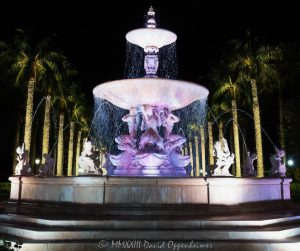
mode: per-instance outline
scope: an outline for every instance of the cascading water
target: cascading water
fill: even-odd
[[[94,96],[94,118],[92,124],[91,133],[90,137],[97,148],[105,148],[109,154],[114,154],[118,153],[114,140],[117,135],[117,133],[120,134],[128,133],[128,129],[126,124],[122,123],[122,118],[127,114],[126,110],[116,106],[109,102],[103,99]]]
[[[127,41],[126,46],[126,58],[125,63],[124,78],[140,78],[145,76],[146,74],[144,67],[144,61],[145,53],[143,49],[139,46],[131,43]],[[178,74],[178,69],[176,47],[176,41],[174,43],[164,46],[159,50],[158,56],[159,64],[157,72],[157,76],[161,78],[176,79]]]

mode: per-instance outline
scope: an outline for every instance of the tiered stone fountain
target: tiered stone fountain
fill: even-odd
[[[159,49],[175,42],[177,38],[176,34],[167,30],[156,28],[155,13],[150,7],[146,24],[146,28],[138,29],[128,32],[126,36],[127,41],[143,48],[145,53],[144,64],[144,68],[146,74],[144,78],[126,79],[104,83],[96,87],[93,92],[96,97],[106,100],[121,108],[129,110],[129,114],[124,116],[122,120],[128,124],[129,131],[129,135],[123,135],[119,136],[115,139],[121,152],[118,156],[111,155],[110,160],[116,168],[113,175],[140,176],[186,176],[186,172],[185,168],[190,162],[190,157],[181,155],[181,147],[187,140],[180,135],[172,134],[173,125],[178,122],[180,118],[171,113],[173,111],[182,108],[197,100],[206,98],[208,94],[208,90],[204,87],[196,84],[184,81],[157,78],[156,74],[159,66]],[[138,139],[137,134],[138,129],[142,130],[142,134]],[[161,126],[164,130],[163,135],[159,133]]]

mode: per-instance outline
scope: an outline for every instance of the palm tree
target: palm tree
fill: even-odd
[[[232,112],[233,126],[234,152],[235,152],[235,173],[236,177],[241,177],[240,151],[239,138],[239,128],[237,116],[237,107],[236,102],[244,103],[243,104],[247,102],[247,99],[241,99],[242,94],[246,93],[245,85],[232,80],[232,78],[226,74],[231,74],[231,72],[226,72],[224,77],[221,72],[227,67],[222,66],[222,71],[219,72],[214,71],[214,80],[217,85],[217,89],[213,95],[213,99],[215,104],[213,110],[219,109],[222,112]],[[221,140],[222,134],[222,129],[223,125],[221,123],[220,127],[219,140]],[[220,107],[216,105],[221,104]]]
[[[77,136],[76,154],[75,161],[76,161],[75,168],[75,175],[78,176],[79,172],[79,164],[78,166],[79,159],[81,148],[82,135],[82,131],[80,130],[79,129]]]
[[[257,157],[257,170],[258,172],[257,177],[263,177],[264,175],[263,159],[262,140],[261,131],[260,110],[258,97],[257,82],[260,84],[260,90],[262,90],[270,88],[272,82],[277,81],[279,77],[279,74],[275,66],[277,62],[281,60],[281,52],[280,48],[267,45],[262,46],[257,43],[257,40],[252,40],[249,33],[247,33],[246,41],[233,40],[232,44],[234,47],[234,52],[232,56],[229,60],[229,66],[230,72],[233,72],[236,76],[237,83],[250,83],[252,94],[252,103],[254,119],[255,137]]]
[[[274,82],[273,83],[271,91],[277,91],[278,95],[279,119],[279,139],[280,147],[286,150],[286,141],[285,137],[286,131],[284,118],[285,110],[284,90],[289,90],[291,85],[295,80],[300,72],[299,50],[293,46],[289,45],[290,46],[285,46],[281,44],[280,46],[282,53],[282,60],[276,65],[279,72],[279,77],[278,81]],[[288,96],[290,100],[290,90],[289,95]]]
[[[75,129],[74,124],[75,122],[78,126],[79,124],[80,136],[80,140],[79,138],[77,143],[79,146],[79,150],[77,151],[80,151],[80,149],[81,131],[88,131],[88,118],[85,103],[85,97],[83,94],[79,94],[78,85],[74,84],[73,84],[69,90],[69,94],[67,98],[69,105],[68,111],[69,119],[71,122],[69,141],[68,158],[68,176],[72,175],[73,171],[73,165],[74,139],[74,135]],[[75,174],[77,173],[76,168],[77,162],[75,165]]]
[[[25,148],[29,154],[31,144],[32,114],[33,116],[34,95],[35,87],[44,79],[49,75],[56,74],[57,67],[56,66],[57,62],[66,62],[66,58],[60,53],[49,49],[49,44],[51,40],[48,38],[37,44],[32,43],[22,30],[17,30],[17,33],[11,45],[3,42],[0,43],[0,58],[6,61],[15,77],[15,84],[20,85],[26,83],[27,91],[24,137]]]
[[[69,143],[68,154],[68,165],[67,174],[68,176],[72,176],[73,168],[73,160],[74,144],[74,134],[75,126],[74,122],[71,122],[70,127]]]
[[[59,176],[63,176],[63,160],[64,154],[63,156],[64,150],[64,137],[63,133],[64,129],[64,116],[62,113],[59,118],[59,127],[58,138],[57,155],[57,168],[56,175]]]
[[[43,130],[42,145],[42,164],[45,164],[45,155],[49,153],[49,147],[50,129],[50,116],[51,100],[51,96],[47,96],[46,100],[44,116]]]
[[[205,177],[206,175],[206,162],[205,155],[206,157],[205,150],[205,137],[204,128],[202,124],[200,127],[200,132],[201,148],[201,160],[202,172],[202,176]]]
[[[213,150],[214,152],[213,147],[213,138],[212,123],[210,122],[208,122],[208,142],[209,158],[209,166],[212,167],[214,166],[214,157]]]

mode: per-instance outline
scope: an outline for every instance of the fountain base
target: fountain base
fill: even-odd
[[[287,178],[243,178],[221,177],[209,177],[205,178],[197,177],[193,178],[177,177],[109,177],[89,176],[88,175],[76,177],[22,177],[20,182],[19,176],[10,177],[11,185],[11,189],[10,200],[38,201],[47,201],[59,203],[77,203],[86,205],[91,204],[96,204],[100,205],[109,204],[137,204],[141,205],[150,204],[154,205],[161,204],[198,204],[221,205],[236,205],[242,203],[265,201],[284,200],[290,200],[290,185],[291,179]]]
[[[161,167],[145,166],[143,167],[134,167],[127,169],[125,169],[121,167],[117,167],[114,171],[113,177],[114,176],[137,176],[164,177],[181,177],[188,176],[185,169],[184,168],[176,167]]]

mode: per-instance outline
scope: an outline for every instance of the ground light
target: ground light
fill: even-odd
[[[294,160],[292,159],[288,159],[287,161],[287,165],[290,166],[294,166]]]

